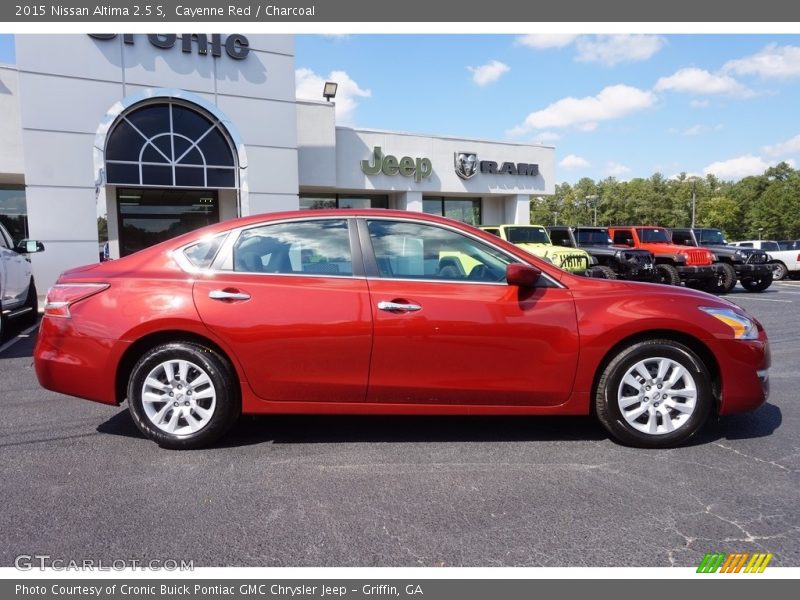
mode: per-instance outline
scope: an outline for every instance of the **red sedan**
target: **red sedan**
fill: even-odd
[[[447,219],[409,212],[339,210],[278,213],[228,221],[178,237],[122,259],[66,271],[49,291],[35,351],[35,367],[40,383],[47,389],[115,406],[127,399],[133,420],[144,434],[166,448],[196,448],[210,444],[225,433],[241,413],[595,415],[612,436],[623,443],[647,447],[673,446],[695,434],[711,413],[723,415],[756,409],[767,399],[769,356],[767,336],[759,322],[727,300],[689,289],[573,276],[485,232]]]

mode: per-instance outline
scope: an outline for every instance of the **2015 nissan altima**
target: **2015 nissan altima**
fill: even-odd
[[[380,210],[285,212],[231,220],[183,235],[127,257],[66,271],[49,291],[35,351],[35,369],[45,388],[113,406],[127,400],[132,418],[143,434],[166,448],[196,448],[210,444],[224,434],[241,413],[548,415],[595,415],[613,438],[623,443],[645,447],[672,447],[696,433],[711,414],[723,415],[756,409],[767,399],[770,355],[766,333],[760,323],[739,307],[720,298],[689,289],[573,276],[487,233],[452,220],[407,212]]]

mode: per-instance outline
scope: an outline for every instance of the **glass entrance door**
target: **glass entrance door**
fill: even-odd
[[[120,242],[120,256],[124,256],[187,232],[219,221],[218,193],[214,190],[141,188],[120,188],[117,192],[117,199]]]

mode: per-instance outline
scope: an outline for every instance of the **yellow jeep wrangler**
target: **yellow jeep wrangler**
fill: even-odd
[[[547,260],[556,266],[567,271],[577,274],[584,274],[592,265],[594,260],[586,251],[575,248],[567,248],[553,245],[545,228],[538,225],[506,224],[505,225],[483,226],[481,229],[511,243],[536,256]]]

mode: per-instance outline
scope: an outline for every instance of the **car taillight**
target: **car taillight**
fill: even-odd
[[[106,283],[76,283],[74,284],[56,284],[48,290],[44,310],[44,316],[67,318],[71,317],[70,310],[70,306],[75,303],[107,289],[110,285]]]

